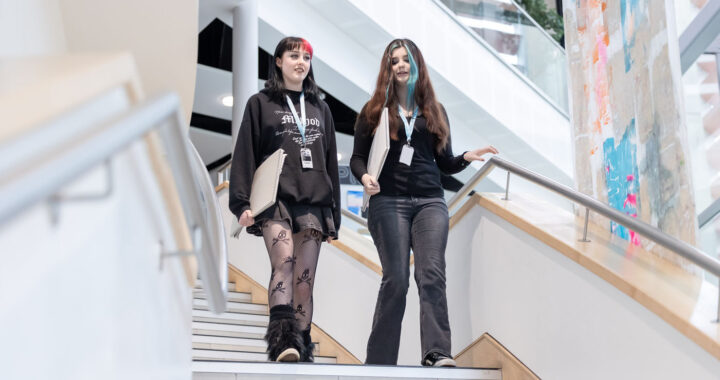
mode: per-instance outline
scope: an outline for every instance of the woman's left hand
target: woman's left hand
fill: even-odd
[[[486,147],[466,152],[463,156],[464,159],[469,162],[476,161],[486,161],[482,156],[489,153],[496,154],[500,153],[495,147],[491,146]]]
[[[335,240],[335,238],[331,236],[328,236],[326,240],[327,243],[331,243],[332,240]]]

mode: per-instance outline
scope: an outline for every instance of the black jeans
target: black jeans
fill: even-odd
[[[422,353],[423,358],[432,351],[450,356],[451,342],[446,293],[445,254],[449,224],[448,210],[443,198],[418,198],[412,197],[375,195],[370,200],[368,222],[369,229],[378,251],[383,270],[383,275],[376,305],[371,334],[368,342],[366,364],[397,364],[401,325],[406,304],[406,296],[409,285],[409,258],[411,247],[414,255],[415,275],[420,301],[420,325]]]

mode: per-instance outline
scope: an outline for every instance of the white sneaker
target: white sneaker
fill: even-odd
[[[434,352],[427,355],[425,359],[423,360],[422,365],[426,366],[441,367],[456,367],[457,365],[455,361],[451,358],[442,354]]]

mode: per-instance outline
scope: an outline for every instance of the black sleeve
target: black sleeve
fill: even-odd
[[[448,175],[457,173],[465,169],[470,163],[463,158],[465,152],[455,157],[452,150],[451,138],[450,134],[449,121],[447,114],[443,106],[440,106],[448,126],[448,139],[444,148],[439,153],[435,148],[434,152],[437,165],[441,172]]]
[[[353,174],[358,181],[362,182],[361,179],[363,175],[367,173],[367,165],[369,153],[373,138],[369,132],[370,128],[364,116],[365,106],[359,115],[358,114],[355,125],[354,144],[353,154],[350,160],[350,167]]]
[[[337,150],[334,121],[328,105],[323,103],[324,107],[325,131],[325,135],[328,149],[327,150],[326,158],[327,172],[330,177],[333,189],[333,217],[336,231],[339,236],[339,232],[341,219],[341,206],[340,186],[338,168]]]
[[[260,145],[261,128],[260,119],[260,109],[259,100],[256,95],[250,98],[247,102],[237,138],[232,160],[229,185],[229,208],[234,215],[239,218],[244,211],[250,208],[249,198],[252,186],[252,180],[258,163],[262,159]]]

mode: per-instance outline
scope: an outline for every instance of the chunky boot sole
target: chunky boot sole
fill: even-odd
[[[302,336],[294,316],[294,309],[288,305],[278,305],[270,308],[270,319],[265,337],[267,344],[268,361],[287,362],[298,362],[305,354],[305,349]]]
[[[294,348],[287,348],[279,354],[276,360],[278,362],[298,362],[300,358],[300,353]]]

